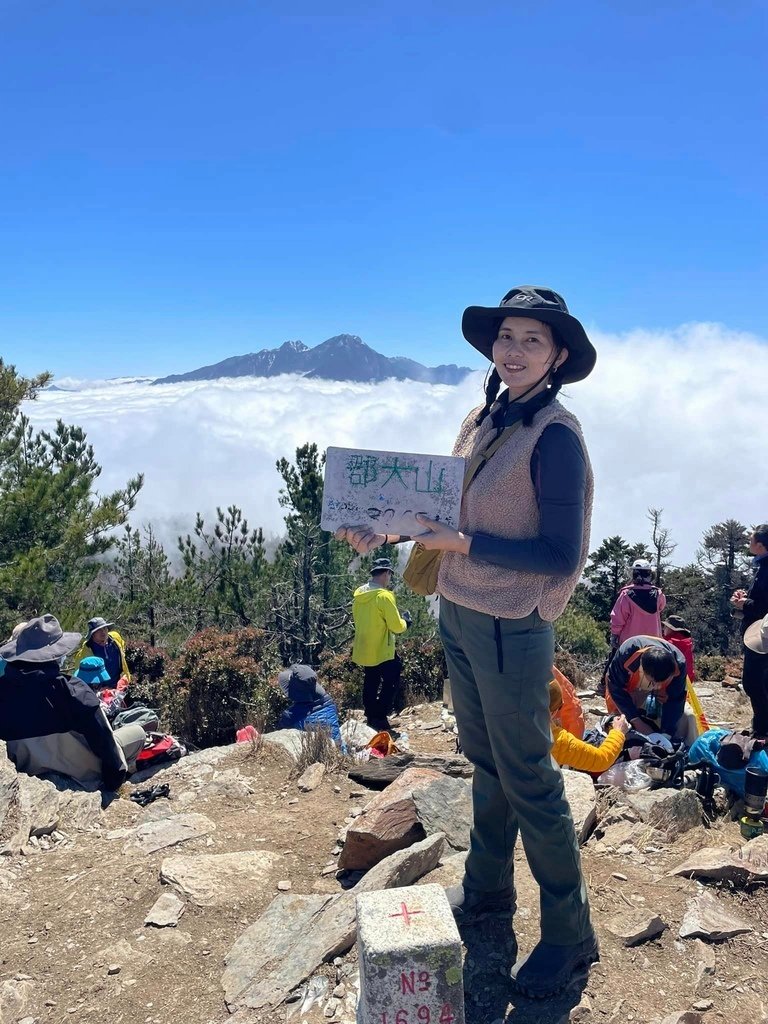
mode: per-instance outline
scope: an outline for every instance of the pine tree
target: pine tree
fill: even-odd
[[[80,624],[88,611],[83,594],[98,572],[97,558],[115,545],[115,528],[125,523],[144,480],[141,474],[129,480],[125,487],[103,496],[94,491],[101,469],[82,429],[59,421],[52,432],[34,430],[29,419],[20,409],[22,401],[34,399],[50,377],[44,373],[33,379],[24,378],[0,359],[0,591],[5,627],[16,620],[51,611],[66,625]]]

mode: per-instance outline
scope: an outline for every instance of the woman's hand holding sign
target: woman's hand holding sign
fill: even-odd
[[[424,527],[427,532],[414,538],[416,543],[427,550],[439,550],[468,555],[472,538],[451,527],[417,513],[416,519],[420,526]]]
[[[375,533],[368,526],[357,526],[343,526],[337,529],[334,534],[335,539],[346,542],[358,553],[364,555],[388,542],[388,535]]]

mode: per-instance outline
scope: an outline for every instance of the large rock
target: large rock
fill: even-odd
[[[227,906],[238,900],[263,892],[267,887],[271,871],[281,859],[280,854],[264,851],[247,851],[222,854],[179,855],[164,858],[160,874],[161,881],[173,886],[199,906]]]
[[[471,778],[474,770],[472,764],[464,757],[460,755],[418,754],[407,753],[388,755],[384,758],[373,758],[366,762],[353,765],[348,774],[350,779],[374,789],[382,789],[393,782],[409,768],[415,767],[432,769],[453,777],[462,778]]]
[[[562,772],[566,797],[570,806],[576,832],[577,839],[580,845],[586,842],[595,826],[596,822],[596,796],[594,784],[590,776],[564,768]]]
[[[417,815],[414,797],[414,790],[422,790],[442,778],[440,773],[426,769],[411,768],[366,805],[362,813],[348,829],[344,847],[339,860],[339,868],[345,870],[367,870],[392,853],[406,848],[423,838],[426,832]]]
[[[207,800],[232,801],[244,801],[253,794],[254,790],[249,781],[235,768],[213,773],[213,777],[203,782],[197,793],[200,799]]]
[[[445,835],[448,846],[455,852],[469,850],[470,831],[472,823],[472,801],[471,782],[442,775],[426,786],[413,789],[413,798],[417,817],[427,836],[440,832]]]
[[[679,932],[681,938],[699,938],[709,941],[716,942],[753,931],[752,925],[741,917],[730,912],[723,900],[708,892],[702,892],[689,902]]]
[[[608,920],[606,924],[607,930],[622,941],[625,946],[633,946],[656,938],[661,935],[667,926],[659,916],[640,909],[632,910],[628,908]]]
[[[285,729],[263,734],[261,738],[262,744],[273,747],[277,746],[284,750],[292,760],[297,761],[302,751],[302,734],[300,730],[294,729]]]
[[[410,885],[437,866],[444,844],[443,836],[435,835],[388,857],[375,867],[353,889],[334,896],[278,896],[259,919],[240,936],[226,957],[226,968],[222,981],[229,1010],[275,1008],[321,964],[345,953],[353,946],[356,936],[356,898],[360,893]]]
[[[683,863],[668,873],[674,876],[683,876],[713,880],[726,880],[739,885],[768,880],[768,834],[758,837],[736,850],[731,850],[725,847],[705,848],[695,852]]]
[[[144,823],[129,832],[126,850],[137,849],[149,855],[160,850],[206,836],[216,828],[215,823],[205,816],[197,813],[189,813]]]
[[[703,820],[701,803],[697,795],[691,790],[662,789],[655,790],[645,790],[635,793],[628,793],[623,796],[624,801],[635,809],[640,816],[641,820],[657,828],[671,838],[701,825]]]
[[[0,745],[0,853],[14,853],[24,847],[30,837],[47,835],[59,827],[69,831],[87,831],[101,821],[101,796],[99,792],[86,791],[70,778],[52,773],[44,779],[17,772],[15,766],[7,759],[5,743]]]
[[[342,724],[340,728],[341,735],[343,740],[348,747],[355,750],[364,748],[376,734],[375,730],[362,721],[351,719]]]

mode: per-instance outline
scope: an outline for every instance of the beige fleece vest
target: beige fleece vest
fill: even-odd
[[[585,512],[581,553],[578,569],[569,577],[558,577],[517,571],[480,561],[455,553],[444,553],[438,579],[437,593],[459,605],[500,618],[524,618],[537,609],[544,620],[553,621],[562,613],[580,577],[588,556],[593,494],[593,475],[580,425],[577,419],[555,400],[536,414],[530,427],[521,427],[495,453],[469,487],[462,503],[459,529],[469,534],[482,534],[507,539],[530,539],[539,533],[539,511],[530,470],[533,451],[544,429],[552,423],[561,423],[575,432],[581,443],[586,463]],[[494,430],[489,415],[478,428],[475,424],[478,409],[471,412],[463,424],[452,453],[468,459],[490,443]]]

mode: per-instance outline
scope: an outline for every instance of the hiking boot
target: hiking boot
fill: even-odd
[[[446,896],[457,924],[473,924],[484,919],[495,916],[512,916],[516,909],[516,895],[514,886],[509,886],[503,889],[491,892],[467,889],[462,885],[445,888]]]
[[[576,975],[583,974],[591,965],[599,960],[599,949],[597,939],[593,932],[590,938],[576,944],[564,946],[558,946],[540,941],[529,955],[518,961],[512,969],[511,976],[513,984],[521,993],[531,998],[546,998],[554,995],[567,988]]]

